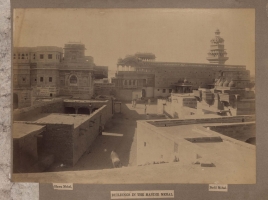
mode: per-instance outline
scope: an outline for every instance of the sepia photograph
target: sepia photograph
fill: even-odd
[[[17,182],[105,184],[177,183],[192,184],[256,184],[256,140],[255,107],[255,9],[102,9],[32,8],[13,10],[12,77],[13,119],[12,124],[13,156],[13,166],[12,181]]]

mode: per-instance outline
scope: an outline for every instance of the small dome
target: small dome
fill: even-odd
[[[229,83],[229,81],[227,79],[223,84],[224,87],[228,87]]]
[[[235,87],[235,82],[233,80],[229,83],[229,87]]]

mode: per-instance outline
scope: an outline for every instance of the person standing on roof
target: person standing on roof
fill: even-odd
[[[151,100],[152,99],[148,99],[148,106],[150,106]]]
[[[147,108],[147,104],[145,102],[145,108],[144,111],[146,115]]]
[[[137,101],[138,100],[134,99],[134,108],[136,108],[136,105]]]

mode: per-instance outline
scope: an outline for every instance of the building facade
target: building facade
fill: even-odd
[[[98,72],[98,66],[95,65],[92,56],[85,56],[85,45],[80,43],[66,43],[64,48],[52,46],[24,47],[15,47],[13,50],[13,104],[15,109],[25,107],[31,106],[33,101],[37,98],[53,98],[59,96],[67,96],[76,99],[89,99],[92,97],[93,93],[94,70]],[[100,68],[103,72],[103,67]],[[105,72],[103,76],[105,77]]]
[[[156,56],[151,53],[137,53],[134,55],[127,56],[123,59],[119,58],[117,65],[117,71],[115,77],[111,80],[119,90],[141,90],[144,98],[161,97],[165,97],[170,96],[170,93],[177,91],[179,84],[183,83],[186,78],[189,89],[194,90],[203,87],[208,88],[214,85],[215,80],[223,76],[230,81],[234,81],[246,87],[250,80],[250,74],[249,70],[246,70],[246,66],[240,65],[225,65],[225,61],[228,60],[227,54],[224,48],[224,40],[220,36],[220,31],[216,29],[215,36],[211,41],[210,50],[207,59],[210,63],[209,64],[197,63],[166,62],[160,62],[155,60]]]

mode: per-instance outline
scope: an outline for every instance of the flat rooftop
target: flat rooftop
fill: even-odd
[[[18,139],[26,136],[30,134],[37,133],[37,134],[42,132],[45,128],[45,126],[39,125],[28,124],[22,123],[18,123],[14,122],[12,128],[13,128],[12,132],[12,136],[14,139]]]
[[[65,100],[64,101],[64,102],[68,102],[69,104],[69,102],[82,103],[101,103],[109,101],[105,99],[101,100],[79,100],[67,99]]]
[[[149,129],[156,134],[159,134],[175,142],[180,146],[183,147],[183,151],[191,153],[199,153],[202,157],[199,162],[210,163],[214,163],[218,171],[217,178],[220,173],[227,174],[240,171],[239,173],[243,173],[252,178],[252,181],[256,173],[256,146],[251,144],[246,143],[232,138],[211,130],[205,127],[221,125],[222,127],[223,123],[213,123],[193,124],[173,126],[161,127],[157,127],[145,121],[137,121],[145,125],[144,130]],[[224,125],[237,125],[254,124],[254,122],[243,122],[239,123],[224,123]],[[197,139],[201,139],[201,142],[193,142],[188,140]],[[221,138],[221,140],[210,140],[210,138]],[[215,169],[209,168],[206,170],[212,171]],[[205,181],[206,178],[203,177]]]
[[[74,128],[78,127],[78,126],[92,117],[91,115],[73,114],[67,114],[53,113],[51,114],[40,114],[37,116],[32,117],[29,121],[39,124],[65,124],[74,125]]]

